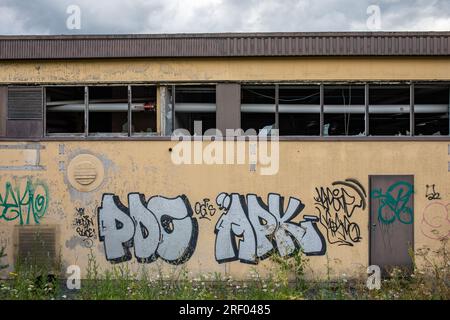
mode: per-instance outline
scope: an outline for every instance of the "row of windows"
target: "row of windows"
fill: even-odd
[[[394,136],[449,135],[449,111],[450,89],[448,85],[372,85],[241,85],[240,102],[237,122],[239,128],[261,130],[279,129],[279,134],[283,136]],[[184,128],[193,134],[195,121],[201,121],[203,132],[216,127],[221,120],[217,117],[216,86],[169,86],[167,102],[162,106],[156,106],[157,98],[157,86],[103,86],[81,87],[46,87],[46,135],[76,134],[101,135],[107,134],[124,135],[153,135],[157,133],[157,115],[156,108],[162,108],[163,118],[166,127],[172,129]]]
[[[156,86],[132,86],[129,91],[127,86],[94,86],[92,87],[47,87],[45,95],[46,99],[45,109],[46,113],[46,135],[63,134],[95,135],[108,134],[128,135],[129,131],[133,135],[156,134],[156,114],[155,110],[156,100]]]
[[[377,86],[371,85],[368,89],[367,96],[368,100],[367,113],[365,104],[366,94],[364,86],[340,86],[323,88],[323,110],[320,106],[320,87],[306,87],[302,88],[290,87],[279,87],[279,109],[278,114],[280,135],[320,135],[320,117],[323,116],[323,136],[348,136],[367,135],[381,136],[410,135],[413,127],[415,135],[443,134],[448,135],[449,119],[449,89],[445,87],[414,87],[414,114],[411,113],[410,104],[410,86]],[[261,91],[255,91],[256,88],[252,88],[246,93],[247,88],[243,88],[243,93],[261,97]],[[271,114],[266,113],[261,116],[265,124],[271,121]],[[414,118],[414,126],[410,125]],[[265,103],[269,102],[267,97]]]

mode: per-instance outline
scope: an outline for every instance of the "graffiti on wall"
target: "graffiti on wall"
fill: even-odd
[[[98,212],[99,239],[103,242],[107,260],[114,263],[132,260],[131,250],[134,246],[134,255],[140,263],[150,263],[160,258],[169,263],[177,265],[186,262],[192,255],[196,247],[198,232],[198,223],[194,217],[189,201],[186,196],[182,195],[175,198],[167,198],[160,196],[153,196],[147,202],[144,195],[139,193],[129,193],[128,198],[128,208],[120,201],[119,197],[113,194],[104,194]]]
[[[326,229],[327,239],[330,244],[336,244],[340,246],[352,246],[362,240],[360,228],[358,224],[352,220],[356,212],[363,211],[366,207],[366,199],[367,195],[363,186],[355,179],[347,179],[344,181],[336,181],[332,183],[332,187],[325,187],[315,188],[315,197],[314,195],[315,206],[320,218],[321,225]]]
[[[413,224],[413,210],[409,205],[410,200],[413,193],[413,186],[409,182],[403,181],[398,181],[387,188],[386,193],[383,193],[381,189],[374,189],[371,194],[372,199],[378,199],[380,202],[377,215],[380,222],[387,225],[391,224],[397,220],[404,224]]]
[[[245,195],[221,193],[216,198],[218,209],[206,198],[201,202],[197,202],[194,208],[200,219],[210,219],[219,209],[222,213],[215,226],[215,259],[220,263],[239,260],[240,262],[256,264],[260,260],[267,258],[276,251],[282,256],[289,256],[301,249],[306,255],[324,255],[326,250],[325,240],[317,226],[318,217],[305,215],[299,223],[291,221],[305,208],[300,200],[290,196],[286,210],[284,206],[284,198],[277,194],[269,194],[267,206],[258,195],[250,194]],[[98,212],[99,240],[103,242],[107,261],[114,263],[132,260],[131,250],[134,246],[134,255],[139,263],[150,263],[159,258],[171,264],[182,264],[189,260],[196,247],[198,235],[198,224],[187,197],[183,195],[175,198],[167,198],[160,196],[153,196],[146,202],[144,195],[132,192],[128,196],[128,209],[115,194],[104,194]]]
[[[41,181],[34,181],[30,178],[27,178],[25,184],[18,181],[13,182],[15,183],[6,182],[4,192],[0,194],[0,208],[1,212],[0,219],[7,221],[18,221],[20,225],[29,224],[33,222],[37,225],[45,214],[47,210],[49,202],[49,193],[47,185]]]
[[[298,223],[292,221],[304,209],[304,205],[298,198],[289,197],[286,210],[284,206],[284,197],[274,193],[269,194],[267,204],[258,196],[254,194],[243,195],[236,193],[220,193],[216,199],[216,203],[223,212],[215,226],[216,239],[215,244],[215,257],[217,262],[221,263],[239,260],[244,263],[257,264],[259,260],[267,259],[275,250],[282,256],[289,256],[301,249],[306,255],[324,255],[326,250],[326,243],[316,224],[318,218],[314,216],[303,216],[304,220]]]
[[[431,239],[440,240],[448,239],[450,236],[450,203],[446,204],[439,202],[433,202],[425,207],[423,214],[423,218],[421,226],[422,233],[427,237]]]
[[[76,215],[74,219],[72,224],[75,229],[76,233],[82,238],[83,244],[85,247],[90,248],[93,246],[93,242],[96,238],[96,234],[95,232],[93,218],[86,214],[84,208],[76,208]]]
[[[431,201],[432,200],[437,200],[441,199],[440,194],[440,193],[435,191],[435,184],[431,184],[433,185],[426,185],[426,195],[425,195],[427,199]]]
[[[204,219],[211,220],[211,219],[215,214],[217,210],[214,206],[210,199],[206,198],[200,202],[196,202],[194,208],[195,214],[199,216],[199,219]]]

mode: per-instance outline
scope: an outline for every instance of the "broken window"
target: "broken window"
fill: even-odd
[[[132,135],[151,135],[156,133],[156,86],[131,86],[131,98],[132,96],[131,111],[132,125],[131,129]]]
[[[89,89],[89,103],[88,107],[89,113],[89,135],[111,134],[128,135],[128,86],[91,86]]]
[[[427,85],[416,85],[414,92],[414,114],[415,126],[414,133],[416,136],[425,135],[449,135],[449,99],[450,95],[449,86]]]
[[[345,86],[324,86],[324,136],[346,136],[365,135],[365,91],[364,86],[355,86],[347,85]]]
[[[201,122],[201,133],[204,134],[206,130],[216,128],[216,97],[215,86],[176,86],[175,89],[175,111],[174,109],[175,116],[174,120],[176,129],[184,129],[190,132],[191,135],[194,135],[194,126],[195,122]]]
[[[279,131],[281,135],[320,136],[320,86],[314,85],[307,86],[281,85],[279,88]]]
[[[241,129],[245,130],[253,129],[257,135],[261,130],[265,130],[269,131],[274,128],[276,119],[275,116],[276,109],[275,104],[275,86],[258,86],[254,85],[252,86],[248,85],[246,86],[242,86],[241,91]]]
[[[388,86],[378,85],[370,85],[369,90],[369,131],[370,135],[389,136],[406,136],[410,135],[410,90],[409,86],[393,85]]]
[[[84,134],[85,130],[85,103],[84,99],[85,93],[85,87],[80,87],[61,86],[57,87],[46,87],[46,103],[45,107],[46,113],[46,135],[59,134]]]

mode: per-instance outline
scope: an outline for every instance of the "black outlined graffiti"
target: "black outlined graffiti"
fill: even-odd
[[[129,193],[128,198],[129,208],[122,204],[117,195],[104,193],[101,206],[98,210],[99,239],[104,243],[106,258],[112,264],[132,260],[131,248],[134,248],[134,255],[140,263],[150,263],[159,258],[171,264],[179,265],[186,262],[192,255],[196,247],[198,235],[198,224],[196,219],[192,217],[193,213],[189,201],[186,196],[182,195],[175,198],[167,198],[160,196],[154,196],[145,202],[145,195],[138,193]]]
[[[360,228],[358,224],[351,220],[357,210],[364,210],[366,207],[366,199],[367,195],[365,190],[361,183],[355,179],[347,179],[344,181],[336,181],[332,183],[332,187],[325,187],[315,188],[316,195],[314,197],[315,205],[319,215],[321,225],[324,226],[327,232],[327,238],[329,243],[339,245],[352,246],[362,240]]]
[[[440,193],[439,193],[435,191],[435,184],[431,184],[433,185],[426,185],[426,198],[431,201],[432,200],[441,200]]]
[[[269,194],[267,206],[260,197],[254,194],[243,195],[236,193],[222,193],[217,196],[216,201],[220,210],[224,210],[215,227],[216,238],[215,247],[215,257],[217,262],[221,263],[239,260],[241,263],[257,264],[259,260],[267,259],[276,249],[281,256],[289,256],[301,249],[307,255],[324,255],[326,250],[326,243],[316,224],[318,218],[314,216],[304,216],[304,220],[298,223],[292,221],[304,208],[303,203],[298,199],[290,196],[286,210],[284,206],[284,197],[274,193]]]
[[[214,216],[217,210],[214,206],[210,201],[210,199],[206,198],[201,201],[203,202],[196,202],[194,208],[195,214],[200,216],[199,219],[203,219],[212,220],[209,218]]]
[[[93,219],[89,215],[85,214],[85,208],[76,208],[76,215],[73,221],[73,226],[78,235],[83,238],[83,245],[88,248],[92,247],[94,243],[93,240],[96,239],[96,234],[95,232]]]

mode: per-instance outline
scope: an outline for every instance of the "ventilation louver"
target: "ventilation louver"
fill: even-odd
[[[53,268],[56,262],[56,227],[48,226],[18,226],[17,261],[21,264],[27,266],[35,266]]]
[[[21,87],[8,87],[8,120],[43,120],[43,91],[42,87],[28,87],[25,86]]]

